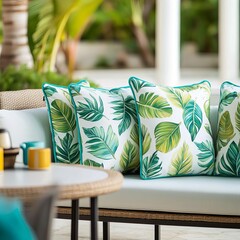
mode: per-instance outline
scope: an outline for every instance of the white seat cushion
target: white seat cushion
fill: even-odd
[[[240,178],[233,178],[206,176],[179,177],[150,180],[141,180],[139,176],[132,176],[134,175],[125,177],[124,183],[122,189],[118,192],[99,197],[99,207],[104,208],[138,210],[161,211],[179,213],[217,214],[218,215],[240,215]],[[89,199],[80,199],[80,206],[85,207],[89,206]],[[63,206],[70,206],[70,201],[62,201],[57,204]]]

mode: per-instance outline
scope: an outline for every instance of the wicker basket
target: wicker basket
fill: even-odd
[[[4,169],[7,169],[14,168],[14,164],[15,164],[16,157],[19,153],[19,148],[12,148],[8,149],[4,149]]]

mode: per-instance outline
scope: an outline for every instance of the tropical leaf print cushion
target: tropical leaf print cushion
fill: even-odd
[[[75,113],[67,87],[61,86],[45,83],[42,87],[43,92],[45,97],[48,110],[48,113],[52,137],[53,153],[55,162],[66,163],[80,163],[80,159],[78,139]],[[90,84],[84,80],[77,83],[77,86]]]
[[[212,174],[214,166],[215,155],[209,119],[210,111],[209,101],[210,95],[210,86],[209,82],[205,81],[193,85],[177,87],[171,87],[157,86],[153,84],[131,76],[129,83],[135,98],[140,127],[140,174],[143,179],[149,179],[174,176]]]
[[[129,87],[124,87],[110,90],[104,89],[96,89],[88,87],[82,87],[78,88],[75,84],[69,85],[69,91],[72,97],[75,106],[75,110],[77,118],[77,123],[79,134],[79,138],[81,153],[81,163],[85,165],[96,166],[103,167],[107,169],[114,169],[125,173],[130,172],[134,172],[139,169],[139,142],[137,121],[135,105],[131,90]]]
[[[220,100],[218,112],[218,118],[217,141],[217,146],[216,144],[217,153],[215,169],[215,175],[232,176],[240,176],[240,86],[235,85],[229,82],[225,82],[221,85],[220,94]]]

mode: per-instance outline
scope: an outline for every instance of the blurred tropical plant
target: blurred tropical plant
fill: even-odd
[[[218,50],[218,0],[182,0],[181,3],[181,44],[188,42],[194,42],[196,45],[199,52],[211,52],[216,53]]]
[[[91,17],[102,2],[102,0],[70,0],[66,1],[60,0],[33,0],[29,2],[28,32],[29,44],[32,55],[33,55],[35,70],[40,71],[53,71],[55,66],[57,54],[61,43],[65,41],[64,48],[64,52],[68,61],[68,66],[69,74],[71,77],[74,67],[77,43]]]
[[[217,52],[218,48],[218,0],[181,0],[181,43],[182,45],[188,42],[192,42],[196,43],[199,52],[207,52],[212,53]],[[128,50],[136,53],[140,51],[139,45],[136,42],[136,38],[132,27],[131,6],[131,0],[104,0],[103,4],[97,9],[95,16],[94,21],[84,33],[82,37],[85,41],[102,40],[115,40],[124,43]],[[155,5],[157,0],[145,0],[143,3],[142,16],[144,26],[144,30],[148,39],[151,51],[154,55],[155,49],[156,10]]]
[[[46,72],[40,73],[31,68],[26,67],[26,65],[20,65],[17,69],[15,66],[9,65],[4,71],[0,71],[0,87],[1,91],[15,90],[28,89],[39,89],[41,88],[43,83],[46,82],[59,85],[66,86],[70,83],[73,82],[79,81],[82,79],[71,79],[64,75],[56,73],[57,72]],[[98,85],[92,81],[86,78],[83,78],[87,80],[88,80],[91,86],[94,87],[99,87],[99,85]]]
[[[139,0],[131,0],[131,9],[132,15],[131,13],[132,19],[133,31],[138,44],[139,48],[141,52],[142,58],[147,66],[149,67],[153,67],[154,65],[154,57],[152,53],[150,48],[150,44],[146,33],[145,30],[145,26],[143,17],[145,5],[146,3],[148,4],[151,2],[148,0],[149,1]]]
[[[155,6],[156,0],[104,0],[103,4],[98,8],[95,14],[94,21],[84,33],[82,37],[83,40],[91,41],[95,40],[112,41],[119,41],[125,45],[128,51],[137,53],[141,54],[143,61],[146,61],[145,53],[148,52],[148,54],[154,56],[155,48]],[[148,65],[152,65],[151,59],[147,64]]]

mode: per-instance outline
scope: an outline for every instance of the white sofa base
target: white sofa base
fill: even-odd
[[[106,209],[117,209],[121,210],[154,211],[178,213],[205,214],[216,215],[240,215],[240,178],[212,177],[214,176],[198,176],[171,178],[167,178],[152,180],[142,180],[137,176],[132,175],[130,176],[125,176],[123,186],[120,191],[107,195],[99,197],[99,207]],[[89,203],[88,199],[80,199],[80,207],[89,207]],[[70,207],[71,205],[70,201],[60,201],[57,206]]]

